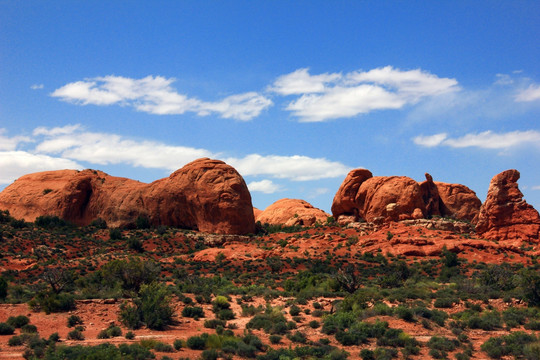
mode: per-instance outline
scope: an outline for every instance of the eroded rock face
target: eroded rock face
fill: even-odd
[[[440,199],[440,212],[441,216],[446,217],[474,222],[476,222],[482,204],[476,193],[466,186],[459,184],[454,184],[439,182],[434,182],[437,188]]]
[[[369,222],[377,221],[377,218],[383,217],[385,221],[396,221],[401,220],[410,219],[417,208],[424,214],[425,209],[419,184],[411,178],[399,176],[391,176],[389,177],[373,177],[364,181],[360,187],[356,198],[357,204],[363,205],[360,209],[361,217]]]
[[[355,169],[350,171],[338,190],[333,200],[331,210],[336,219],[341,215],[359,217],[359,207],[356,199],[359,189],[363,182],[373,176],[369,170],[365,169]]]
[[[516,239],[534,241],[538,241],[540,232],[540,216],[537,210],[536,210],[523,199],[523,195],[519,189],[517,182],[520,177],[520,173],[516,170],[506,170],[492,178],[488,191],[487,197],[481,208],[476,226],[476,230],[478,234],[487,239],[500,240],[512,240]]]
[[[281,224],[287,226],[299,225],[306,226],[312,226],[317,222],[324,223],[330,215],[325,212],[324,211],[314,207],[306,201],[298,199],[281,199],[268,206],[262,213],[257,216],[256,220],[262,223],[275,224]]]
[[[419,183],[410,178],[401,176],[379,177],[372,177],[368,170],[358,169],[350,172],[334,197],[332,212],[335,218],[344,222],[351,221],[351,217],[368,221],[383,222],[413,219],[418,219],[435,216],[450,217],[461,220],[475,221],[480,209],[481,203],[474,192],[465,186],[457,184],[450,184],[433,181],[431,175],[426,173],[426,181]]]
[[[255,226],[251,197],[243,179],[235,169],[221,161],[204,158],[191,162],[168,177],[148,184],[129,179],[110,176],[100,171],[90,170],[79,171],[73,170],[52,171],[26,175],[17,180],[0,194],[0,209],[8,209],[12,216],[30,221],[41,215],[55,215],[79,225],[86,225],[96,218],[103,218],[111,227],[124,226],[134,222],[138,216],[146,216],[154,226],[160,224],[195,229],[204,232],[227,234],[245,234],[254,232]]]

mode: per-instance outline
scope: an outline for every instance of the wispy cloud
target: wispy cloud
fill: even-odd
[[[54,128],[39,127],[34,130],[31,138],[24,137],[0,138],[2,144],[10,144],[0,154],[5,158],[12,156],[18,146],[27,141],[36,145],[31,149],[19,149],[19,154],[13,158],[13,162],[5,165],[14,168],[13,173],[20,174],[16,159],[21,159],[22,167],[28,172],[39,171],[70,167],[81,168],[80,162],[99,165],[124,164],[136,167],[159,169],[174,171],[189,162],[202,157],[220,158],[236,168],[244,176],[261,176],[298,181],[305,181],[345,176],[350,168],[339,162],[331,161],[324,158],[315,158],[298,155],[289,156],[250,154],[243,157],[228,157],[222,153],[217,153],[206,149],[166,144],[160,142],[142,139],[132,139],[116,134],[86,131],[82,125],[68,125]],[[269,180],[251,182],[255,191],[277,191],[282,188]],[[28,159],[38,159],[43,158],[42,166],[35,166],[38,161],[32,162]],[[2,167],[4,173],[6,168]]]
[[[331,178],[340,177],[346,175],[351,169],[339,162],[330,161],[324,158],[315,158],[299,155],[287,156],[251,154],[241,158],[226,158],[225,161],[235,167],[243,176],[271,176],[275,178],[286,179],[297,181],[308,181],[326,178]]]
[[[536,186],[533,186],[532,189],[535,190],[540,190],[540,185]]]
[[[248,187],[251,192],[261,192],[267,194],[271,194],[283,190],[282,186],[278,184],[276,184],[270,180],[266,179],[259,181],[254,181],[247,184]]]
[[[44,88],[44,84],[34,84],[29,87],[33,90],[37,90],[42,89]]]
[[[3,135],[7,133],[6,129],[0,128],[0,151],[4,151],[15,150],[18,145],[19,144],[25,142],[30,142],[33,140],[29,137],[25,136],[17,136],[11,137]]]
[[[526,102],[539,101],[540,99],[540,85],[536,84],[531,84],[526,88],[519,91],[515,98],[516,102]]]
[[[66,169],[83,169],[83,166],[72,160],[50,156],[42,154],[36,154],[25,151],[0,151],[0,169],[3,169],[0,173],[0,184],[8,184],[23,175],[30,173],[42,171]]]
[[[97,77],[69,83],[55,90],[51,95],[65,101],[81,105],[98,105],[102,106],[111,105],[129,106],[141,111],[153,114],[164,115],[182,114],[186,112],[193,112],[200,116],[204,116],[214,113],[222,117],[245,121],[250,120],[259,115],[264,110],[272,105],[272,100],[256,92],[249,92],[230,96],[216,102],[207,102],[177,92],[172,86],[174,79],[169,79],[159,76],[150,76],[140,79],[135,79],[110,75],[102,77]]]
[[[269,89],[281,95],[301,95],[298,99],[294,100],[287,105],[286,110],[290,111],[302,121],[309,122],[315,122],[347,117],[351,117],[377,110],[392,109],[400,109],[407,105],[416,103],[426,97],[431,97],[460,90],[456,79],[442,78],[419,69],[405,71],[389,66],[364,72],[358,71],[343,74],[339,73],[314,75],[310,75],[307,69],[299,69],[292,73],[279,77]]]
[[[517,131],[502,133],[497,133],[490,131],[486,131],[478,133],[473,133],[467,134],[461,137],[451,138],[445,133],[441,133],[427,136],[418,136],[413,138],[413,142],[418,145],[426,147],[447,146],[455,148],[475,147],[487,149],[508,149],[514,147],[526,145],[540,146],[540,132],[532,130],[526,131]]]

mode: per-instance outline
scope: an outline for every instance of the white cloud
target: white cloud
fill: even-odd
[[[63,135],[71,134],[78,130],[82,129],[82,127],[79,123],[74,125],[68,125],[61,127],[49,128],[43,127],[39,127],[34,129],[33,134],[34,136],[41,135],[46,135],[50,136]]]
[[[265,176],[296,181],[306,181],[327,178],[343,177],[351,169],[339,162],[330,161],[324,158],[315,158],[297,155],[287,156],[250,154],[243,157],[227,157],[220,153],[213,152],[205,149],[182,146],[170,145],[155,141],[131,139],[116,134],[92,132],[87,131],[78,124],[52,128],[38,127],[33,132],[33,137],[24,139],[37,145],[26,153],[47,158],[65,160],[65,164],[75,165],[79,162],[101,165],[122,164],[138,167],[161,169],[172,171],[177,170],[187,163],[201,157],[221,158],[234,167],[244,176]],[[268,180],[250,183],[259,191],[280,190],[277,185]]]
[[[83,167],[77,163],[68,159],[52,157],[42,154],[34,154],[23,151],[0,151],[0,184],[8,184],[23,175],[30,173],[42,171],[66,169],[82,169]]]
[[[68,134],[60,134],[48,137],[39,143],[36,147],[37,153],[58,154],[65,158],[103,165],[123,163],[138,167],[164,169],[174,171],[192,160],[203,157],[212,157],[212,153],[208,150],[179,146],[170,146],[157,142],[144,140],[140,141],[126,139],[121,136],[113,134],[88,132],[79,132]]]
[[[252,192],[262,192],[266,194],[271,194],[282,190],[283,189],[281,185],[276,184],[270,180],[266,179],[263,180],[250,182],[247,186],[251,193]]]
[[[344,75],[336,73],[332,74],[310,75],[307,69],[300,69],[290,74],[284,75],[278,78],[270,89],[275,92],[282,95],[301,95],[298,99],[291,101],[286,108],[303,121],[308,122],[323,121],[336,118],[351,117],[376,110],[391,109],[399,109],[409,104],[414,104],[424,98],[440,95],[460,90],[456,79],[442,78],[419,69],[406,71],[388,67],[378,68],[365,72],[355,71]]]
[[[332,178],[344,176],[352,169],[338,162],[333,162],[323,158],[313,158],[299,155],[287,156],[270,155],[264,156],[257,154],[251,154],[241,158],[229,158],[224,160],[234,167],[244,176],[271,176],[275,178],[289,179],[295,181],[307,181],[316,180],[324,178]]]
[[[313,93],[320,93],[325,91],[327,83],[339,80],[341,78],[341,74],[328,74],[328,73],[317,75],[310,75],[307,68],[297,70],[292,73],[278,77],[274,83],[270,90],[282,95],[302,94]]]
[[[0,128],[0,151],[6,151],[15,150],[19,143],[28,142],[32,141],[31,138],[25,136],[21,136],[9,137],[3,135],[6,133],[6,129]]]
[[[271,100],[255,92],[233,95],[216,102],[207,102],[178,93],[171,85],[175,80],[157,76],[150,76],[140,79],[135,79],[111,75],[103,77],[92,78],[67,84],[55,90],[51,95],[65,101],[83,105],[112,105],[131,106],[137,110],[153,114],[163,115],[182,114],[186,112],[193,112],[201,116],[217,113],[220,117],[247,121],[257,116],[272,104]]]
[[[456,148],[477,147],[487,149],[506,149],[519,146],[526,145],[540,146],[540,132],[532,130],[526,131],[516,131],[504,133],[495,133],[491,131],[486,131],[479,133],[475,133],[467,134],[461,137],[455,138],[449,138],[443,133],[430,136],[418,136],[413,139],[415,144],[428,147],[440,146],[442,145]]]
[[[536,186],[533,186],[532,189],[535,190],[540,190],[540,185]]]
[[[447,134],[445,133],[439,133],[441,134],[437,134],[429,136],[418,136],[413,139],[413,141],[415,144],[427,147],[433,147],[438,146],[447,138]]]
[[[535,84],[531,84],[530,86],[525,89],[520,90],[514,99],[518,102],[527,102],[536,101],[540,100],[540,85]]]
[[[44,85],[42,84],[34,84],[29,87],[33,90],[37,90],[45,88],[44,87]]]

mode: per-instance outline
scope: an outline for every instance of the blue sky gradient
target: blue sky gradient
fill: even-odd
[[[302,198],[329,212],[332,199],[349,169],[365,167],[377,175],[405,175],[422,182],[427,171],[438,181],[466,184],[484,201],[491,177],[511,167],[521,171],[520,187],[527,201],[540,209],[540,45],[540,3],[536,1],[293,1],[109,1],[0,1],[0,189],[24,173],[65,168],[92,168],[148,182],[161,178],[200,156],[223,159],[238,169],[250,186],[254,206],[262,209],[280,198]]]

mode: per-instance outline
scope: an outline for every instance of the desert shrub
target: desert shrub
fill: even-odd
[[[435,301],[433,306],[437,308],[452,308],[456,300],[455,298],[437,298]]]
[[[47,355],[47,359],[63,359],[67,360],[88,359],[111,359],[134,360],[139,360],[154,359],[155,355],[149,350],[137,344],[122,344],[117,347],[108,343],[95,346],[83,346],[79,345],[75,346],[58,346],[50,351]]]
[[[288,328],[287,321],[279,309],[280,308],[274,308],[268,307],[264,313],[255,315],[251,320],[247,323],[246,328],[251,329],[263,329],[266,333],[273,334],[278,334],[282,335],[287,333],[289,329]]]
[[[79,316],[75,315],[72,315],[68,317],[67,322],[67,326],[69,327],[73,327],[77,325],[83,324],[83,322],[81,318]]]
[[[185,317],[194,318],[196,319],[205,317],[204,311],[201,307],[195,306],[194,307],[186,306],[182,311],[182,316]]]
[[[481,345],[481,350],[487,353],[492,358],[498,359],[504,356],[511,355],[517,358],[523,357],[526,346],[538,342],[538,338],[534,335],[518,331],[505,336],[491,338]]]
[[[511,307],[506,310],[502,312],[502,317],[505,323],[508,328],[513,328],[525,324],[529,316],[526,309],[522,309]]]
[[[298,306],[294,305],[292,305],[289,310],[289,314],[292,316],[298,316],[300,314],[301,310]]]
[[[67,336],[67,339],[72,340],[76,340],[81,341],[85,339],[84,335],[81,330],[76,329],[71,331],[70,331]]]
[[[26,324],[21,327],[21,332],[24,333],[37,333],[37,327],[35,325],[31,324]]]
[[[183,348],[184,347],[184,343],[183,341],[179,339],[175,339],[173,343],[173,345],[174,349],[178,351],[179,350]]]
[[[522,289],[523,297],[528,303],[531,306],[535,306],[540,305],[540,275],[538,271],[531,269],[523,269],[519,274],[519,281],[521,289]]]
[[[8,282],[2,277],[0,277],[0,300],[4,301],[6,299],[8,291]],[[1,233],[0,236],[1,238]]]
[[[59,228],[69,226],[71,225],[68,222],[63,219],[59,218],[58,216],[44,215],[40,216],[35,219],[34,224],[39,227],[51,229],[54,228]]]
[[[204,350],[201,354],[201,359],[204,360],[217,360],[218,358],[218,354],[217,350],[213,349],[206,349],[208,350]]]
[[[121,229],[117,228],[113,228],[109,229],[109,236],[111,240],[119,240],[123,237]]]
[[[24,342],[22,336],[12,336],[8,341],[8,346],[18,346],[23,345]]]
[[[206,328],[210,328],[215,329],[219,326],[225,327],[226,325],[226,321],[218,319],[209,319],[211,320],[206,320],[204,323],[204,327]]]
[[[7,319],[6,323],[14,327],[15,328],[21,328],[21,327],[30,323],[30,319],[28,317],[23,315],[18,315],[20,316],[11,316]]]
[[[29,303],[30,307],[35,310],[42,310],[46,313],[64,312],[74,310],[76,305],[74,295],[67,293],[56,293],[52,291],[42,291],[35,296]]]
[[[315,329],[320,327],[320,325],[319,321],[315,320],[311,320],[313,321],[310,321],[308,325],[312,328]]]
[[[55,343],[60,341],[60,337],[58,333],[56,332],[54,333],[53,333],[49,336],[48,341],[50,343]]]
[[[10,335],[14,333],[15,329],[13,326],[7,323],[0,323],[0,335]]]
[[[133,340],[135,338],[135,334],[131,331],[129,331],[125,334],[125,338],[129,340]]]
[[[131,329],[135,329],[141,326],[141,324],[145,324],[148,328],[156,330],[162,330],[173,323],[174,310],[170,307],[170,297],[168,289],[160,283],[155,282],[148,285],[142,285],[138,297],[133,300],[134,305],[121,304],[120,321]]]
[[[206,343],[206,339],[200,336],[192,336],[187,339],[187,344],[186,342],[187,347],[193,350],[201,350],[205,349]]]
[[[275,335],[270,335],[269,339],[272,344],[279,344],[281,341],[282,337],[279,335],[273,334]]]
[[[107,224],[106,221],[101,218],[98,218],[94,220],[90,223],[90,227],[91,226],[95,227],[99,229],[105,229],[107,228]]]
[[[139,215],[136,220],[135,223],[137,229],[147,229],[151,227],[149,219],[145,216],[143,215]]]
[[[134,237],[127,239],[127,244],[128,248],[135,251],[140,253],[144,252],[143,242],[139,239]]]
[[[293,333],[288,335],[287,338],[293,342],[298,343],[304,344],[307,342],[307,338],[305,334],[299,331],[297,331]]]
[[[470,317],[466,325],[472,329],[480,329],[490,331],[501,327],[502,323],[500,314],[495,310],[491,311],[485,312],[480,315],[474,315]]]
[[[167,344],[162,342],[158,342],[154,345],[153,349],[156,351],[161,352],[174,352],[174,348],[169,344]]]
[[[161,270],[159,264],[153,261],[144,260],[134,257],[127,260],[113,260],[104,265],[99,271],[94,281],[99,282],[99,285],[103,287],[113,287],[119,283],[123,290],[138,292],[143,284],[149,284],[158,279]]]
[[[399,318],[408,322],[412,322],[415,321],[414,313],[413,310],[407,307],[403,306],[399,306],[394,309],[394,311],[398,318]]]

